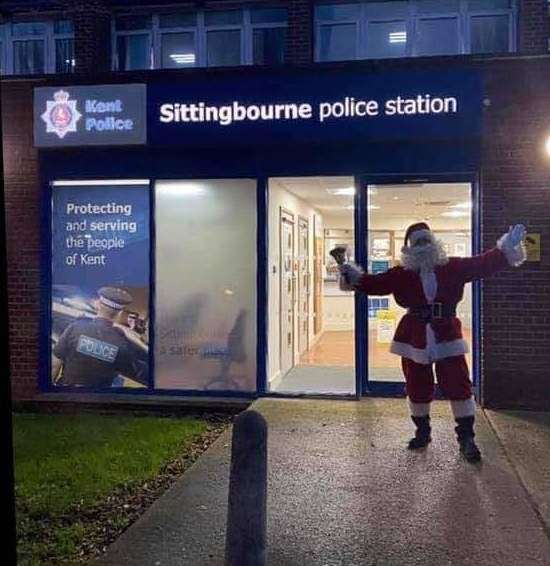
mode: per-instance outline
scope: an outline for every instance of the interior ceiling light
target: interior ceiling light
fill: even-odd
[[[346,187],[348,188],[343,188],[331,189],[327,188],[326,191],[330,194],[338,196],[353,196],[355,193],[355,188],[353,187]]]
[[[389,35],[389,42],[393,44],[398,43],[406,43],[407,39],[407,32],[405,31],[402,31],[398,32],[390,32]]]
[[[451,208],[456,209],[462,209],[466,210],[467,209],[471,209],[471,202],[469,201],[465,202],[463,202],[452,205]]]
[[[463,217],[467,217],[469,216],[469,212],[457,210],[452,210],[454,211],[447,211],[442,213],[441,216],[455,218]]]
[[[170,54],[170,58],[175,62],[179,64],[186,64],[195,63],[196,58],[194,53],[172,53],[174,54]]]

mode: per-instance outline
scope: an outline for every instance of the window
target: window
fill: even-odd
[[[152,67],[152,34],[151,32],[152,24],[150,16],[124,16],[116,19],[115,25],[116,53],[116,69],[121,70],[147,69]]]
[[[205,14],[207,57],[206,61],[208,66],[237,66],[244,59],[241,55],[242,45],[242,35],[241,31],[243,22],[243,12],[239,10],[208,12]]]
[[[148,15],[119,16],[113,22],[113,65],[115,69],[122,70],[158,68],[173,68],[250,65],[275,65],[283,63],[287,21],[287,12],[285,8],[246,9],[188,12],[170,12]]]
[[[67,20],[51,21],[15,22],[0,25],[0,73],[5,74],[17,74],[21,75],[51,73],[68,73],[73,71],[75,63],[74,56],[74,34],[72,22]]]
[[[318,4],[315,9],[315,57],[317,61],[329,61],[374,58],[394,58],[412,56],[448,55],[471,53],[505,53],[515,50],[516,20],[517,16],[515,0],[413,0],[365,1],[352,4]]]
[[[250,16],[252,31],[252,64],[257,65],[275,65],[284,63],[284,57],[286,33],[287,12],[285,8],[262,8],[250,11]]]

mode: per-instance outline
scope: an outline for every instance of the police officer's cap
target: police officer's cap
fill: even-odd
[[[103,287],[99,289],[98,293],[101,303],[115,310],[122,310],[127,305],[132,302],[133,298],[128,292],[123,289],[115,287]]]

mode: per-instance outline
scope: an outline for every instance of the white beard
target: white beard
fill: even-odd
[[[401,264],[405,269],[420,272],[429,272],[433,271],[436,265],[445,265],[449,261],[442,244],[439,240],[433,239],[431,244],[424,245],[415,247],[411,246],[403,246],[401,250]]]

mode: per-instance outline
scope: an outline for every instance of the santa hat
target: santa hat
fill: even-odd
[[[431,230],[428,224],[424,222],[420,222],[410,225],[407,230],[406,229],[405,238],[404,242],[405,246],[413,245],[420,237],[425,236],[431,236]]]

